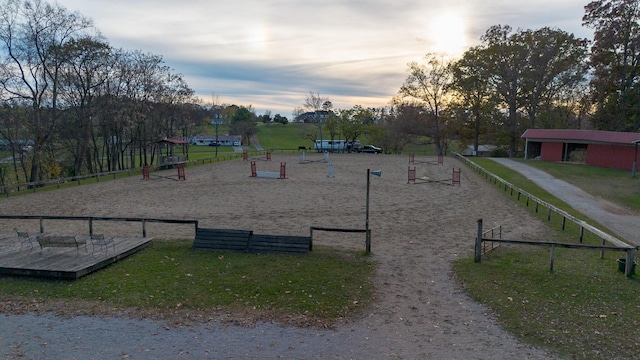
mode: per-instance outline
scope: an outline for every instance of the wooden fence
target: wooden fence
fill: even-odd
[[[93,180],[98,183],[103,179],[111,178],[116,179],[118,175],[125,174],[128,176],[135,175],[142,175],[142,168],[131,168],[129,169],[105,172],[69,177],[62,177],[60,178],[27,183],[11,184],[0,186],[0,194],[4,194],[7,198],[12,193],[28,190],[34,192],[40,189],[48,187],[56,187],[58,190],[62,184],[74,184],[81,185],[82,181]],[[214,163],[242,158],[244,153],[231,153],[220,156],[209,158],[188,161],[184,163],[187,166],[192,166],[203,165],[209,163]],[[273,150],[254,151],[248,152],[249,156],[257,156],[266,154],[267,152],[284,154],[289,153],[293,154],[301,151],[294,149],[271,149]],[[161,164],[165,167],[170,166],[175,164]]]
[[[470,168],[493,183],[504,189],[505,192],[510,191],[511,196],[517,193],[518,202],[524,195],[526,199],[527,208],[531,203],[535,203],[535,212],[539,213],[540,207],[547,208],[547,220],[551,221],[552,212],[562,217],[561,227],[564,232],[567,220],[580,227],[579,244],[567,244],[563,243],[494,239],[483,239],[483,235],[480,231],[476,237],[475,254],[476,261],[480,261],[483,241],[491,241],[499,243],[517,243],[521,244],[551,246],[551,269],[553,269],[553,257],[555,247],[559,247],[581,249],[600,250],[602,258],[605,250],[618,251],[627,252],[627,257],[625,267],[625,275],[631,276],[634,263],[634,259],[638,249],[615,237],[599,229],[555,206],[540,199],[520,188],[515,186],[483,168],[469,159],[459,154],[453,153],[457,158]],[[602,245],[587,245],[583,243],[585,231],[590,233],[602,240]],[[614,246],[607,246],[608,243]]]
[[[371,252],[371,229],[349,229],[339,228],[317,227],[310,227],[310,238],[311,240],[309,244],[309,250],[312,250],[313,238],[313,232],[316,231],[338,232],[357,233],[365,233],[365,251],[367,254]]]
[[[197,232],[198,226],[198,220],[192,220],[161,219],[153,218],[138,218],[116,217],[105,217],[89,216],[85,217],[71,216],[48,216],[26,215],[0,215],[0,219],[14,219],[35,220],[39,220],[39,233],[45,233],[44,220],[62,220],[85,221],[87,222],[89,235],[93,235],[93,225],[95,221],[118,222],[137,222],[141,223],[142,237],[147,237],[146,224],[149,223],[184,224],[190,224],[194,225],[194,232]]]
[[[250,230],[224,229],[217,229],[199,228],[196,233],[195,239],[192,248],[199,250],[222,251],[228,251],[252,253],[286,253],[301,254],[310,252],[310,237],[300,236],[275,235],[255,234]]]
[[[483,230],[482,235],[482,239],[490,235],[488,238],[492,239],[496,239],[496,235],[498,236],[497,239],[502,239],[502,225],[499,225],[487,230]],[[489,241],[483,241],[481,250],[481,254],[483,255],[489,252],[495,250],[499,246],[499,242]]]
[[[454,153],[455,156],[473,170],[486,178],[493,183],[504,189],[505,192],[509,191],[512,196],[517,193],[518,202],[524,195],[527,208],[531,203],[535,203],[535,212],[538,213],[541,207],[547,209],[547,221],[551,220],[552,213],[556,214],[562,218],[562,230],[565,230],[567,220],[574,223],[580,227],[580,233],[579,242],[583,243],[585,231],[589,232],[601,239],[605,243],[609,243],[619,247],[630,247],[630,245],[623,241],[597,228],[557,207],[542,200],[529,193],[524,190],[513,185],[494,174],[488,171],[460,154]]]
[[[482,231],[482,219],[478,219],[478,225],[477,236],[475,240],[474,254],[475,256],[475,262],[481,262],[483,243],[486,242],[509,243],[515,244],[539,246],[550,246],[550,271],[553,271],[554,265],[554,255],[556,247],[575,249],[580,249],[593,250],[626,252],[625,267],[625,274],[628,278],[632,276],[635,268],[634,264],[637,248],[628,245],[624,246],[589,245],[583,244],[564,243],[541,241],[513,240],[502,239],[484,238],[483,234],[487,233]]]

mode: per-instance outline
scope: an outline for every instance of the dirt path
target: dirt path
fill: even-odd
[[[136,177],[62,190],[0,200],[3,212],[12,214],[132,216],[200,220],[200,226],[248,229],[263,233],[306,235],[311,225],[363,229],[366,188],[366,169],[382,169],[382,177],[371,177],[370,226],[372,230],[372,259],[378,263],[376,281],[376,303],[366,314],[333,330],[286,328],[273,324],[259,324],[255,327],[222,326],[216,321],[184,328],[163,329],[164,325],[148,321],[117,318],[76,317],[64,319],[49,316],[5,315],[0,326],[0,347],[7,358],[21,354],[28,358],[62,354],[69,358],[101,353],[108,359],[113,355],[137,358],[175,358],[186,354],[190,357],[233,358],[419,358],[442,359],[550,359],[550,354],[523,344],[502,330],[489,310],[470,300],[451,277],[451,260],[471,254],[477,218],[483,218],[485,227],[503,224],[506,237],[520,238],[542,231],[543,225],[511,202],[496,189],[451,158],[446,158],[444,166],[417,164],[417,176],[438,180],[451,178],[452,167],[462,167],[462,185],[454,186],[430,183],[407,185],[407,156],[356,154],[332,154],[330,160],[335,165],[335,177],[327,177],[327,164],[321,163],[299,164],[299,156],[273,154],[271,162],[257,160],[258,171],[278,171],[280,162],[287,162],[287,180],[251,178],[249,163],[238,160],[186,169],[187,181],[181,182],[164,179],[143,181]],[[314,233],[314,244],[363,249],[365,240],[357,236],[322,236],[316,239]],[[192,229],[147,226],[148,235],[156,237],[184,236]],[[65,230],[85,231],[86,224],[63,224]],[[2,223],[4,229],[26,226],[18,223]],[[120,232],[126,229],[101,228],[100,232]]]

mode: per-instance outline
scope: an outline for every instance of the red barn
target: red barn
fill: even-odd
[[[618,132],[590,130],[556,129],[527,129],[521,137],[526,139],[525,158],[530,159],[538,158],[545,161],[560,161],[580,163],[601,167],[618,169],[631,170],[637,159],[637,147],[640,142],[640,133]]]

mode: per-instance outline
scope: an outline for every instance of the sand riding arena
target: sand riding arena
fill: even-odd
[[[414,164],[417,178],[446,179],[451,177],[452,169],[461,169],[460,185],[453,186],[437,183],[407,184],[408,159],[407,155],[331,154],[329,161],[333,166],[333,176],[328,176],[328,163],[321,161],[322,154],[307,154],[304,162],[300,162],[300,154],[272,154],[272,160],[258,160],[256,166],[258,171],[279,172],[281,163],[286,163],[286,179],[253,177],[249,160],[240,159],[186,168],[186,181],[175,181],[161,177],[145,180],[138,176],[63,189],[0,199],[3,214],[31,215],[133,217],[199,220],[199,227],[242,229],[268,234],[308,236],[310,227],[364,228],[367,175],[367,169],[381,170],[381,177],[372,176],[370,180],[370,228],[372,232],[371,257],[377,263],[376,284],[376,303],[368,315],[351,326],[365,328],[384,339],[383,350],[408,355],[444,351],[454,356],[486,351],[512,358],[532,351],[503,332],[486,310],[466,297],[451,276],[451,261],[462,256],[471,256],[478,218],[483,218],[486,228],[502,224],[505,238],[520,238],[527,234],[534,236],[543,230],[538,222],[514,204],[497,189],[453,158],[445,157],[442,164]],[[364,251],[365,234],[314,232],[314,246],[328,246]],[[193,238],[193,227],[167,224],[147,224],[147,236],[157,238]],[[139,233],[139,224],[117,224],[107,222],[94,224],[95,232],[114,235],[124,232]],[[86,224],[79,222],[47,223],[47,231],[86,233]],[[2,220],[2,230],[37,231],[37,223]],[[165,170],[171,175],[176,170]]]

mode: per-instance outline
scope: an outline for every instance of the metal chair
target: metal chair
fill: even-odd
[[[28,244],[30,248],[30,251],[32,251],[34,247],[33,245],[34,237],[30,236],[28,232],[17,232],[17,235],[20,241],[20,251],[22,251],[23,247]]]
[[[109,244],[112,246],[114,253],[115,251],[115,244],[113,238],[105,238],[103,234],[93,234],[90,239],[92,243],[93,247],[92,255],[93,253],[94,255],[96,245],[100,246],[100,248],[105,250],[105,253],[107,253]]]

